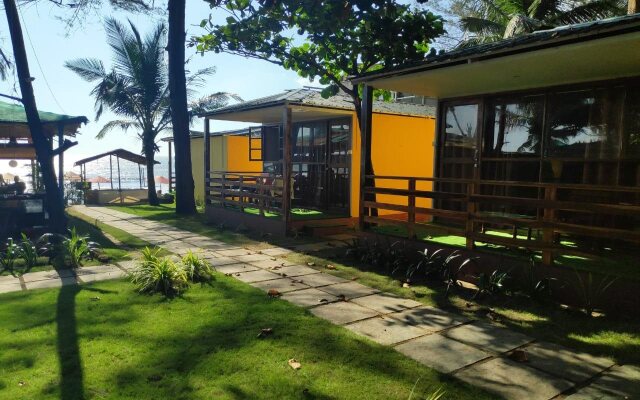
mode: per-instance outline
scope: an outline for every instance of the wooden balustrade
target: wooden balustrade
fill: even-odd
[[[568,246],[560,242],[560,237],[582,243],[590,241],[594,243],[605,238],[608,244],[616,242],[626,246],[640,244],[640,187],[607,186],[575,184],[498,181],[482,181],[448,178],[429,178],[368,175],[367,182],[375,182],[375,186],[364,186],[363,192],[374,196],[375,200],[363,201],[362,206],[364,222],[378,224],[397,224],[406,227],[409,237],[415,236],[417,227],[425,223],[451,234],[465,237],[469,248],[477,241],[510,247],[525,248],[542,252],[544,263],[551,264],[555,254],[594,255],[593,245],[583,248],[577,244]],[[488,233],[487,228],[497,230],[507,227],[512,228],[512,238]],[[485,194],[487,187],[503,187],[508,195]],[[538,193],[538,197],[528,197],[514,188],[533,188]],[[429,190],[418,187],[419,182],[430,182],[433,187]],[[418,198],[431,200],[431,206],[419,205]],[[457,190],[442,190],[446,184],[455,185]],[[526,240],[519,237],[519,230],[527,231]],[[532,232],[542,233],[541,237],[534,237]],[[384,201],[379,200],[381,196],[387,197]],[[426,216],[421,221],[417,216]]]
[[[264,216],[266,212],[282,214],[283,202],[283,178],[281,174],[253,172],[210,171],[205,179],[205,197],[207,205],[223,207],[233,207],[243,211],[247,208],[254,208],[258,210],[259,215]]]

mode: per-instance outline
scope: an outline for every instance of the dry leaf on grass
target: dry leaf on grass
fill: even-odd
[[[315,262],[308,262],[307,265],[311,267],[315,266]]]
[[[526,351],[527,350],[517,349],[510,353],[508,357],[513,360],[517,362],[522,362],[520,363],[528,362],[528,355]]]
[[[273,298],[276,297],[280,297],[282,295],[278,290],[274,289],[269,289],[268,292],[268,296]]]
[[[324,267],[330,270],[334,270],[337,268],[334,265],[328,264]]]
[[[301,363],[299,362],[295,359],[292,359],[288,360],[288,362],[289,365],[292,369],[297,370],[301,368]]]
[[[272,334],[273,333],[273,329],[271,328],[263,328],[259,334],[256,336],[259,338],[264,338]]]
[[[409,288],[411,285],[409,283],[405,282],[403,284],[402,282],[402,287],[405,288]]]

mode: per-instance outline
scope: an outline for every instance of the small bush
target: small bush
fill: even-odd
[[[20,242],[18,245],[18,249],[20,258],[24,261],[24,269],[23,273],[27,272],[37,265],[39,256],[37,248],[35,244],[22,232],[22,237]]]
[[[187,275],[188,280],[195,283],[210,283],[214,278],[213,274],[215,270],[211,265],[211,264],[201,257],[191,251],[189,251],[182,259],[181,261]]]
[[[151,294],[154,293],[160,293],[168,297],[174,297],[183,293],[188,288],[189,283],[186,271],[181,265],[168,258],[157,258],[157,251],[145,249],[141,263],[130,275],[130,279],[138,292]]]
[[[16,260],[19,256],[19,248],[10,237],[5,245],[5,249],[0,255],[0,264],[3,268],[5,270],[12,272],[14,271],[15,263]]]
[[[74,227],[68,232],[71,234],[62,241],[63,248],[67,259],[72,268],[77,268],[83,265],[83,260],[95,258],[98,254],[99,250],[99,245],[94,242],[90,242],[88,236],[83,236],[79,235]]]

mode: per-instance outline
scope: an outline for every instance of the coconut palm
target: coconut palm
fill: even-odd
[[[466,35],[459,46],[468,46],[510,38],[542,29],[547,29],[564,25],[586,22],[626,14],[626,0],[480,0],[457,0],[452,8],[460,18],[460,26]]]
[[[111,17],[105,20],[105,29],[108,43],[113,52],[113,68],[108,72],[101,60],[87,58],[68,61],[66,66],[88,82],[98,82],[90,93],[95,97],[96,119],[100,118],[105,108],[122,118],[105,123],[96,138],[101,138],[114,129],[119,129],[124,131],[133,130],[142,142],[142,152],[147,158],[147,177],[149,204],[158,204],[154,178],[154,157],[158,147],[156,143],[159,134],[170,129],[171,119],[167,64],[165,59],[166,31],[164,24],[159,24],[144,38],[130,20],[127,27]],[[213,72],[211,68],[199,71],[187,77],[187,85],[192,86],[202,83],[202,77]],[[224,104],[223,93],[216,97],[215,105]]]

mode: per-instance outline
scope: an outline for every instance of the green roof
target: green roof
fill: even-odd
[[[0,101],[0,137],[5,136],[15,136],[24,135],[25,129],[28,131],[26,113],[22,105],[13,104]],[[84,116],[73,116],[38,110],[38,112],[42,123],[45,127],[45,131],[49,134],[53,134],[57,132],[57,128],[60,124],[64,125],[64,130],[66,135],[74,135],[77,130],[82,123],[87,123],[88,119]]]

